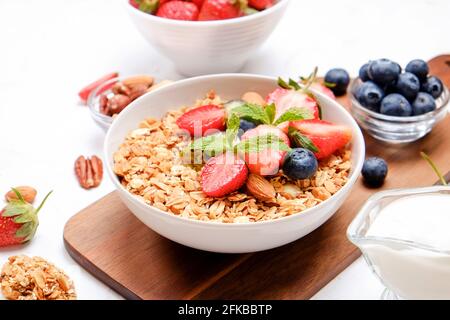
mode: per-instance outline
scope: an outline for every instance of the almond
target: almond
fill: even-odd
[[[268,202],[275,201],[276,192],[272,184],[260,175],[250,174],[246,185],[249,192],[258,199],[262,201]]]
[[[154,82],[154,78],[150,76],[144,75],[137,75],[139,76],[135,76],[124,79],[122,82],[125,86],[132,87],[136,85],[139,85],[144,84],[148,87],[152,86]]]
[[[35,199],[37,192],[35,189],[29,186],[20,186],[15,188],[22,196],[26,202],[31,203],[33,203]],[[16,194],[15,194],[13,190],[12,190],[8,192],[7,192],[5,196],[6,201],[16,200],[18,199]]]
[[[248,103],[256,104],[264,106],[266,103],[262,96],[259,94],[255,92],[247,92],[240,98],[244,101]]]
[[[150,92],[155,90],[156,89],[169,85],[173,83],[173,81],[169,80],[164,80],[154,85],[147,89],[147,92]]]

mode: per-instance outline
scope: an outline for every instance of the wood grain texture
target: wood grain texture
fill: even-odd
[[[121,202],[117,194],[113,192],[77,214],[67,222],[64,232],[64,242],[69,253],[79,264],[125,297],[131,299],[308,299],[344,269],[359,256],[359,252],[346,238],[347,227],[365,200],[377,190],[368,189],[359,180],[341,209],[324,225],[304,238],[283,247],[260,253],[241,255],[224,255],[203,252],[181,246],[161,237],[142,224]],[[426,163],[420,157],[419,152],[425,150],[445,173],[450,171],[450,117],[448,117],[426,137],[416,143],[395,147],[380,143],[366,136],[367,154],[385,157],[389,164],[389,177],[383,189],[426,186],[434,183],[437,179]],[[431,73],[437,75],[450,87],[450,54],[430,60]],[[339,98],[344,105],[349,106],[348,98]]]

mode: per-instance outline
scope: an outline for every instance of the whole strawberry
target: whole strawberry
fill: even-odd
[[[11,200],[5,208],[0,213],[0,247],[3,247],[21,244],[29,241],[33,238],[39,223],[37,214],[40,210],[51,193],[48,193],[47,195],[37,209],[36,209],[30,204],[26,202],[18,190],[12,189],[17,196],[17,200]]]
[[[276,0],[248,0],[248,2],[249,6],[258,10],[263,10],[268,8],[274,5],[275,1]]]
[[[205,0],[201,8],[198,20],[203,21],[214,20],[218,20],[229,19],[238,17],[242,15],[247,6],[246,1],[242,0]]]
[[[176,0],[177,1],[171,1],[167,2],[160,6],[156,13],[157,16],[164,18],[178,20],[186,20],[190,21],[197,20],[199,14],[199,10],[197,6],[193,3],[189,2]]]

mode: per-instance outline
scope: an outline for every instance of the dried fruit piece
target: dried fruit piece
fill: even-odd
[[[88,85],[79,92],[79,96],[84,103],[86,102],[91,92],[104,83],[114,78],[118,77],[118,73],[117,72],[113,72],[104,76],[99,79]],[[114,85],[113,82],[110,86],[105,86],[101,91],[105,91],[112,87]]]
[[[92,156],[91,158],[86,158],[83,156],[79,156],[75,162],[75,173],[81,187],[88,189],[94,188],[100,185],[103,177],[103,167],[101,159],[96,156]]]
[[[17,186],[19,187],[15,187],[15,188],[22,196],[25,201],[29,203],[33,203],[37,194],[37,190],[32,187],[28,186]],[[11,202],[9,201],[15,200],[19,200],[19,199],[16,194],[13,190],[8,191],[5,196],[6,201]]]
[[[247,182],[246,186],[249,192],[258,199],[265,202],[275,202],[275,198],[276,194],[275,190],[272,184],[267,180],[261,176],[254,174],[250,174]]]

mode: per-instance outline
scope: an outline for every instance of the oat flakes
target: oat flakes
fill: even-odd
[[[281,173],[269,179],[276,192],[275,200],[268,203],[261,201],[249,194],[238,192],[233,193],[223,198],[210,198],[202,192],[200,182],[200,174],[196,166],[184,166],[179,152],[186,146],[186,138],[181,135],[175,120],[192,107],[169,112],[160,120],[151,118],[143,121],[136,130],[129,133],[125,140],[114,155],[114,170],[120,179],[123,186],[132,194],[136,196],[146,203],[169,213],[183,217],[196,220],[229,223],[247,223],[277,219],[299,213],[328,199],[342,188],[347,182],[351,167],[351,151],[346,149],[338,152],[327,159],[320,161],[317,173],[311,179],[292,181]],[[198,102],[195,107],[208,104],[221,104],[220,98],[210,91],[206,100]]]

